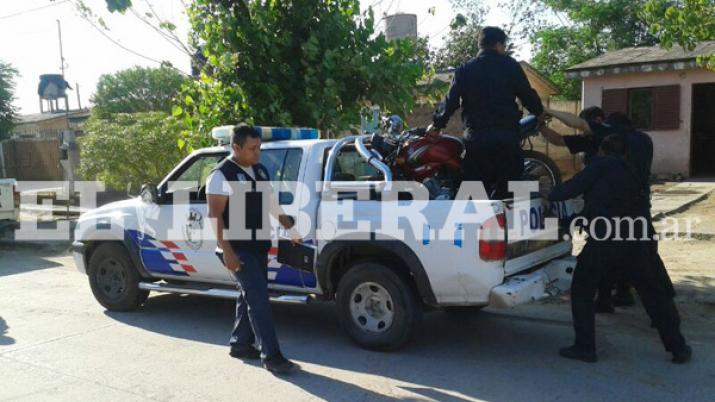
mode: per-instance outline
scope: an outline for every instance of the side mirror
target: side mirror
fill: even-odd
[[[157,189],[155,185],[147,183],[143,185],[140,194],[142,201],[146,203],[157,203],[159,198]]]
[[[280,193],[279,191],[279,204],[282,205],[289,205],[293,203],[294,201],[294,197],[292,193],[290,192],[285,192],[281,191]]]

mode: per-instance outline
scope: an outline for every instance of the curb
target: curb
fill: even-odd
[[[658,221],[665,217],[675,214],[679,213],[684,212],[688,209],[693,205],[707,198],[712,191],[710,191],[701,195],[694,199],[672,210],[658,213],[652,217],[653,221]]]

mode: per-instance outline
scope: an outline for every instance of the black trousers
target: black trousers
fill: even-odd
[[[683,350],[686,343],[680,331],[680,317],[673,300],[674,294],[672,284],[652,242],[638,241],[603,242],[589,241],[577,258],[577,264],[571,288],[572,312],[575,335],[575,345],[584,351],[595,352],[595,306],[594,297],[604,275],[609,275],[609,270],[618,267],[625,270],[625,277],[636,289],[646,311],[656,326],[662,342],[667,351],[678,352]]]
[[[521,180],[524,167],[524,160],[517,131],[502,129],[493,129],[476,133],[467,131],[465,137],[466,154],[463,163],[463,181],[482,181],[488,194],[491,199],[500,199],[511,198],[508,189],[508,182]]]
[[[622,294],[629,293],[632,287],[628,279],[629,266],[630,262],[624,261],[622,266],[615,267],[605,274],[599,285],[598,296],[598,303],[611,304],[613,287],[615,287],[617,294]],[[652,254],[650,261],[653,265],[651,268],[653,273],[665,284],[667,291],[673,298],[675,295],[675,291],[664,264],[658,253],[658,240],[649,240],[648,245]],[[647,224],[647,232],[650,239],[657,233],[653,225],[652,218],[649,210]],[[635,264],[643,264],[643,261],[636,261]],[[633,267],[636,269],[640,267]]]
[[[616,290],[616,294],[629,294],[632,287],[626,278],[625,272],[621,269],[612,269],[609,273],[604,275],[599,285],[597,302],[606,305],[612,305],[612,294],[614,287]]]

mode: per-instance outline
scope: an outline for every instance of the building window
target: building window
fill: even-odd
[[[628,91],[628,115],[634,126],[634,127],[642,129],[650,129],[652,126],[652,115],[654,107],[654,99],[652,89],[648,88],[640,88],[636,89],[632,89]]]
[[[669,86],[602,90],[602,107],[607,115],[616,112],[620,112],[628,115],[635,127],[644,130],[677,130],[680,126],[680,85]]]

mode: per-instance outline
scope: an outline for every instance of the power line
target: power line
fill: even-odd
[[[0,20],[22,15],[37,11],[48,8],[63,4],[68,2],[71,0],[61,0],[63,1],[55,2],[42,6],[31,9],[26,10],[3,16],[0,16]]]
[[[84,15],[81,16],[96,30],[104,37],[115,45],[128,52],[146,60],[156,63],[160,65],[164,65],[164,63],[158,60],[142,54],[129,48],[108,35],[108,34],[94,23],[91,19]],[[189,75],[176,67],[170,64],[169,63],[169,67],[189,77]]]

